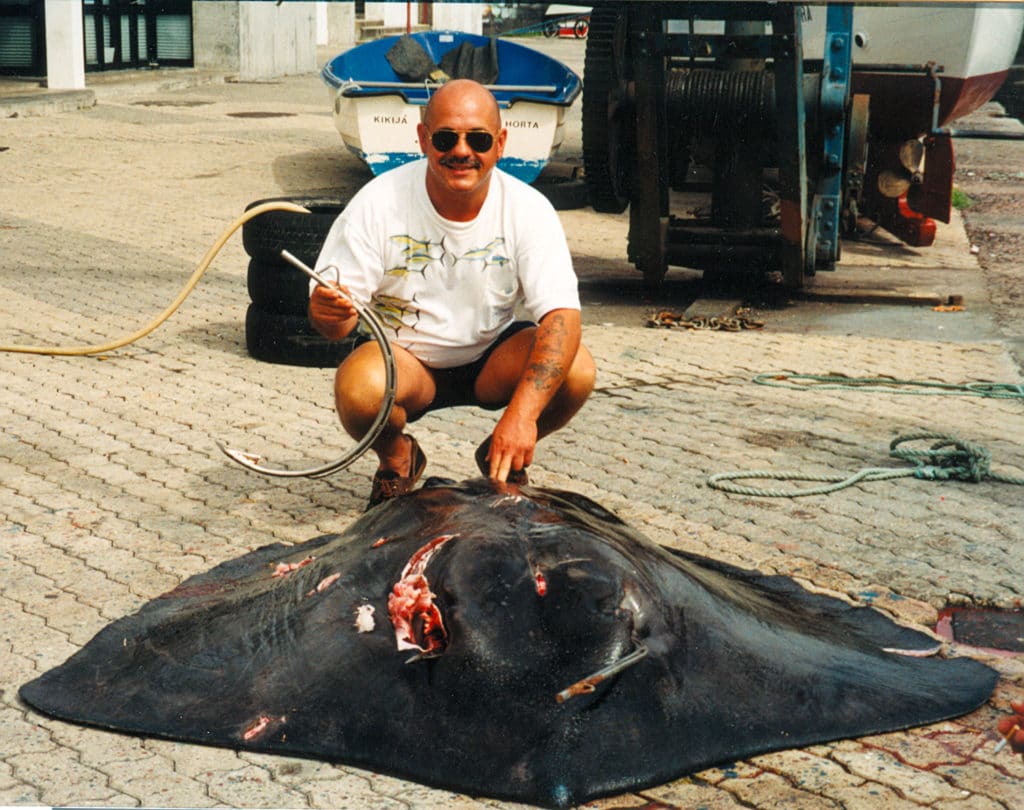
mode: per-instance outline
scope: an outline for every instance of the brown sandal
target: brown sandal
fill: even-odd
[[[475,453],[475,460],[480,471],[484,477],[489,477],[490,466],[487,458],[491,444],[491,438],[489,435],[479,446]],[[519,485],[528,485],[529,483],[527,472],[525,468],[521,469],[510,469],[507,476],[507,483]]]
[[[409,475],[404,477],[391,470],[377,470],[373,478],[370,498],[367,507],[369,509],[387,500],[406,494],[411,491],[421,476],[427,464],[427,459],[414,437],[407,436],[411,444],[411,457]]]

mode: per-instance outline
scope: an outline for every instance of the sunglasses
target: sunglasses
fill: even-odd
[[[473,152],[484,153],[490,151],[494,144],[494,137],[490,132],[473,130],[462,133],[447,129],[441,129],[432,133],[430,137],[431,143],[438,152],[448,152],[455,148],[459,141],[460,136],[464,136],[468,146]]]

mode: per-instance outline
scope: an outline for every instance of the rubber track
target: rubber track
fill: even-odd
[[[596,211],[604,213],[621,213],[629,205],[628,195],[624,200],[616,191],[609,154],[611,143],[609,138],[608,99],[614,79],[614,58],[612,51],[617,21],[626,11],[618,5],[596,6],[592,9],[584,66],[585,85],[583,93],[582,124],[585,176],[589,191],[591,204]]]

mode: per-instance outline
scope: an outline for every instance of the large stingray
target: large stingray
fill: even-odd
[[[888,649],[931,650],[933,639],[897,625],[875,611],[806,592],[787,578],[769,577],[658,547],[592,501],[575,494],[475,480],[456,485],[441,481],[368,512],[345,532],[294,546],[270,545],[197,576],[106,628],[67,662],[21,688],[21,698],[48,715],[110,729],[224,746],[341,761],[468,793],[560,806],[660,783],[693,771],[766,751],[903,728],[960,715],[981,704],[992,691],[997,675],[978,661],[907,656]]]

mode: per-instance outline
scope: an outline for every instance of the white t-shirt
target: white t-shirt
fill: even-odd
[[[370,304],[393,333],[390,338],[430,367],[443,368],[466,364],[478,358],[514,319],[514,308],[521,301],[532,319],[537,320],[556,308],[580,309],[577,281],[560,219],[548,200],[534,188],[495,168],[492,173],[487,198],[478,216],[471,222],[453,222],[438,215],[426,192],[426,159],[392,169],[364,186],[347,205],[330,230],[316,265],[317,271],[346,285],[360,304]]]

